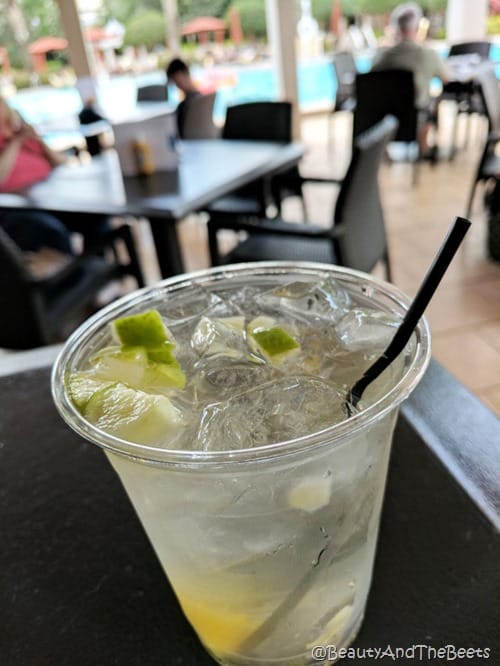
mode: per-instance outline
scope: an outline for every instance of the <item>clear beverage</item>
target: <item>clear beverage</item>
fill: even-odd
[[[216,269],[169,280],[155,287],[137,292],[100,312],[70,338],[53,371],[54,399],[64,418],[77,432],[105,449],[132,502],[187,617],[207,649],[220,664],[300,665],[321,663],[313,649],[317,646],[345,647],[353,640],[362,620],[370,583],[393,430],[399,405],[420,380],[429,358],[429,333],[423,320],[408,346],[392,366],[367,390],[359,410],[347,419],[345,392],[384,348],[404,314],[409,300],[396,289],[361,273],[324,265],[268,263]],[[183,416],[184,427],[148,445],[125,441],[94,427],[79,414],[68,395],[68,377],[87,365],[89,357],[110,342],[109,322],[120,316],[158,308],[177,343],[177,356],[188,377],[186,388],[171,392],[169,398]],[[300,350],[276,364],[241,343],[248,322],[262,316],[270,317],[300,341]]]

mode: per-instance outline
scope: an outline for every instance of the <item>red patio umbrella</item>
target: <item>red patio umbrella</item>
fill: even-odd
[[[67,40],[63,38],[47,36],[49,37],[41,37],[29,45],[28,50],[29,54],[33,55],[46,54],[47,52],[64,50],[68,45]]]
[[[226,30],[226,23],[221,19],[209,16],[201,16],[203,17],[198,17],[189,21],[182,26],[181,34],[184,36],[202,33],[224,31]]]
[[[108,36],[105,30],[101,27],[93,26],[85,29],[84,34],[86,39],[90,42],[100,42],[105,40]]]
[[[53,51],[60,51],[66,49],[68,45],[67,40],[63,38],[46,36],[48,37],[41,37],[28,46],[28,53],[30,54],[33,64],[34,70],[39,73],[44,71],[46,67],[46,53]]]

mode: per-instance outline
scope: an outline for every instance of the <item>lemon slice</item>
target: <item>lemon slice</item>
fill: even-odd
[[[288,503],[290,507],[311,513],[325,506],[329,503],[331,494],[331,481],[327,478],[314,478],[310,477],[300,481],[289,490],[287,497]]]
[[[161,347],[165,342],[169,342],[169,336],[160,314],[157,310],[150,310],[143,313],[119,318],[112,323],[112,328],[117,339],[123,346],[142,346],[150,348],[154,348]]]
[[[97,427],[111,434],[126,440],[142,444],[152,444],[160,442],[167,435],[183,426],[184,422],[181,412],[173,406],[169,399],[162,395],[156,395],[133,389],[121,383],[115,383],[95,391],[83,409],[83,416]]]
[[[341,608],[327,624],[319,636],[317,636],[315,640],[308,645],[308,649],[312,649],[316,646],[321,646],[331,644],[339,644],[344,637],[343,634],[352,616],[353,606],[352,604],[347,604]]]
[[[251,321],[248,327],[249,340],[252,347],[257,350],[270,362],[275,365],[278,365],[288,358],[296,354],[300,351],[300,345],[297,340],[290,335],[283,327],[277,326],[272,318],[266,317],[259,317]]]
[[[219,608],[213,603],[206,603],[189,600],[180,599],[181,605],[186,616],[194,628],[203,643],[216,654],[225,655],[236,651],[245,638],[251,634],[257,627],[258,623],[252,620],[244,613],[235,612],[234,608]]]

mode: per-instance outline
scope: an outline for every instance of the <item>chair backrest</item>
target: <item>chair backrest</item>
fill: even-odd
[[[223,139],[266,141],[273,141],[286,143],[292,141],[292,105],[288,102],[253,102],[231,106],[227,108],[226,118],[222,133]]]
[[[30,281],[30,274],[26,266],[22,252],[4,230],[0,227],[0,311],[2,315],[2,323],[0,329],[0,347],[16,349],[33,348],[47,343],[47,333],[45,329],[43,315],[43,295]]]
[[[166,84],[153,84],[140,87],[137,90],[137,94],[136,98],[137,102],[166,102],[168,99],[168,89]]]
[[[333,66],[335,75],[337,82],[337,86],[335,102],[335,109],[341,108],[343,104],[355,96],[355,87],[357,71],[356,63],[353,54],[348,51],[341,51],[334,54],[333,59]]]
[[[387,116],[369,130],[358,136],[355,142],[351,161],[337,199],[334,214],[334,240],[335,252],[339,264],[367,272],[371,271],[376,263],[387,256],[387,244],[383,212],[380,197],[378,179],[379,167],[387,144],[395,135],[398,123],[394,116]]]
[[[216,138],[219,132],[213,121],[213,110],[216,93],[211,93],[204,95],[198,95],[189,100],[186,106],[182,128],[182,139],[209,139]]]
[[[409,142],[416,142],[418,133],[417,129],[418,113],[415,103],[415,88],[413,72],[409,70],[397,69],[371,71],[356,76],[356,104],[353,120],[353,140],[380,121],[387,115],[395,116],[399,124],[394,141]]]
[[[497,79],[493,65],[489,66],[484,65],[479,68],[475,79],[479,83],[481,95],[488,119],[490,131],[500,133],[500,94],[499,83]]]
[[[487,41],[472,41],[470,42],[465,42],[453,44],[450,47],[448,56],[453,56],[475,54],[479,55],[483,59],[488,59],[491,47],[491,43]]]

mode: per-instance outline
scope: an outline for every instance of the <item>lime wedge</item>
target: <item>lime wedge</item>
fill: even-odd
[[[152,444],[161,442],[167,435],[183,426],[184,422],[180,411],[174,407],[168,398],[162,395],[156,395],[133,389],[121,383],[116,383],[96,391],[89,400],[83,410],[83,416],[97,427],[113,435],[129,441],[144,444]]]
[[[155,310],[150,310],[143,313],[120,318],[114,321],[112,325],[116,337],[121,344],[127,346],[144,346],[150,348],[161,347],[163,343],[169,341],[169,336],[160,314]]]
[[[150,361],[143,377],[140,388],[147,391],[161,391],[166,388],[175,387],[180,389],[184,389],[186,384],[186,377],[178,362],[174,358],[174,362],[169,364],[163,363],[156,363]]]
[[[153,347],[148,347],[147,352],[148,358],[152,361],[169,364],[178,364],[174,352],[175,347],[175,343],[170,341],[164,341],[161,345]]]
[[[103,388],[110,386],[113,382],[106,381],[96,376],[93,371],[88,372],[75,373],[69,380],[69,393],[76,407],[81,411],[83,410],[90,399],[95,392]]]
[[[250,344],[260,352],[267,360],[276,365],[281,363],[286,359],[297,353],[300,349],[300,345],[285,329],[280,326],[275,325],[274,320],[266,317],[259,317],[250,322],[248,328],[248,332]]]
[[[91,359],[94,374],[102,379],[124,383],[132,386],[141,387],[148,363],[148,357],[144,347],[117,348],[109,347],[102,350]]]

